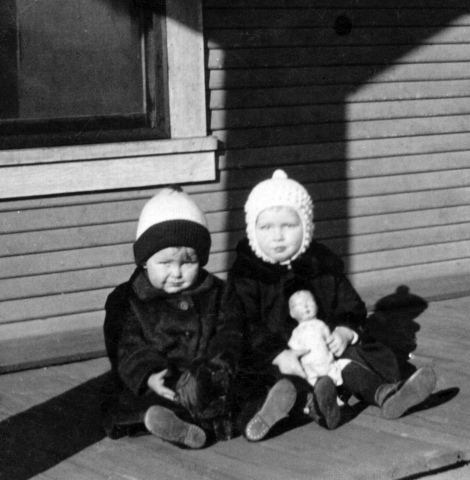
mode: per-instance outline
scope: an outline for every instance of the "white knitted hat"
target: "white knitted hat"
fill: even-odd
[[[261,182],[253,188],[245,205],[246,221],[246,229],[249,242],[251,247],[256,255],[265,261],[270,263],[274,263],[272,259],[262,252],[258,244],[255,229],[256,222],[259,215],[263,210],[272,207],[289,207],[296,211],[301,220],[303,229],[303,240],[299,250],[290,261],[293,260],[305,252],[312,240],[314,227],[313,222],[313,202],[307,191],[301,184],[294,180],[288,178],[287,174],[282,170],[276,170],[273,175],[272,178]]]
[[[155,253],[165,248],[177,246],[193,247],[196,251],[201,266],[207,264],[211,241],[206,218],[203,212],[191,198],[179,188],[165,188],[147,202],[141,212],[137,228],[136,241],[134,245],[134,256],[137,264],[143,263]]]

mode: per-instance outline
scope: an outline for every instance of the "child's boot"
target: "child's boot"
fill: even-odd
[[[317,381],[314,387],[313,395],[309,399],[307,407],[309,416],[314,419],[315,422],[331,430],[335,429],[338,425],[341,417],[341,413],[337,398],[337,389],[332,379],[327,376],[321,376]]]
[[[424,401],[432,392],[436,383],[436,377],[435,373],[431,367],[424,367],[419,369],[406,381],[393,384],[386,384],[379,387],[376,392],[375,399],[378,406],[381,407],[382,415],[388,419],[395,419],[401,417],[406,411]]]
[[[182,420],[172,411],[161,406],[156,405],[149,408],[145,415],[144,422],[147,429],[153,434],[164,440],[194,449],[202,448],[206,442],[206,434],[201,428],[193,424],[188,423]]]
[[[288,379],[281,379],[271,388],[265,401],[262,407],[248,423],[245,429],[245,436],[250,441],[260,441],[265,437],[273,425],[283,418],[287,416],[295,402],[297,394],[295,387]]]

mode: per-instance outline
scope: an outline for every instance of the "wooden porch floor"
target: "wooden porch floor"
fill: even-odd
[[[413,362],[417,365],[433,364],[438,376],[437,387],[430,401],[419,410],[395,422],[382,419],[377,408],[369,407],[361,411],[360,404],[339,429],[329,432],[312,423],[294,427],[286,425],[284,429],[265,441],[253,444],[239,438],[198,451],[183,450],[150,436],[115,441],[105,438],[100,426],[97,394],[104,374],[110,368],[107,359],[103,358],[65,365],[0,375],[0,478],[10,480],[45,479],[114,479],[165,480],[176,479],[255,480],[316,479],[386,479],[419,478],[443,467],[462,464],[470,460],[470,297],[433,302],[413,321],[419,325],[418,345]]]

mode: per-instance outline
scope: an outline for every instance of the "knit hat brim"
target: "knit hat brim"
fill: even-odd
[[[171,247],[189,247],[194,248],[198,256],[200,266],[205,266],[208,261],[211,244],[211,237],[209,231],[205,227],[198,223],[188,220],[182,220],[179,219],[160,222],[148,228],[134,243],[134,255],[136,264],[139,265],[143,263],[160,250]]]

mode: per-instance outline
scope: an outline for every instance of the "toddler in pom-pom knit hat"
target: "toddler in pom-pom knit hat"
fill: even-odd
[[[288,415],[302,415],[304,411],[319,424],[329,429],[337,428],[341,419],[341,410],[337,396],[347,399],[352,395],[369,404],[379,406],[385,418],[393,419],[401,416],[409,409],[425,400],[433,390],[436,380],[434,372],[430,367],[419,368],[409,379],[400,382],[397,360],[391,350],[363,332],[367,313],[365,305],[345,275],[343,262],[327,248],[313,239],[313,202],[307,190],[281,170],[276,170],[272,177],[256,185],[249,195],[245,207],[247,237],[239,242],[234,263],[228,274],[228,289],[237,296],[241,305],[248,335],[246,352],[239,365],[240,390],[245,394],[241,401],[244,436],[251,441],[262,440],[277,422]],[[287,345],[297,322],[289,315],[289,298],[297,291],[311,292],[318,309],[317,317],[325,323],[331,332],[325,340],[329,349],[342,366],[342,385],[338,388],[328,375],[319,376],[313,387],[309,384],[300,360],[310,350],[292,350]]]
[[[112,366],[112,378],[103,391],[102,413],[104,426],[108,436],[114,438],[146,431],[170,442],[190,448],[204,447],[208,435],[213,436],[212,426],[199,420],[197,408],[189,409],[176,394],[183,380],[187,384],[195,385],[194,395],[201,409],[204,401],[210,402],[208,393],[201,401],[195,380],[187,381],[194,360],[199,366],[205,358],[208,369],[213,367],[228,372],[236,361],[241,350],[241,324],[231,313],[237,311],[225,294],[223,282],[203,269],[208,261],[211,239],[204,213],[194,201],[178,187],[163,189],[145,204],[138,222],[136,240],[133,247],[137,267],[129,280],[116,288],[107,299],[104,329],[107,352]]]

